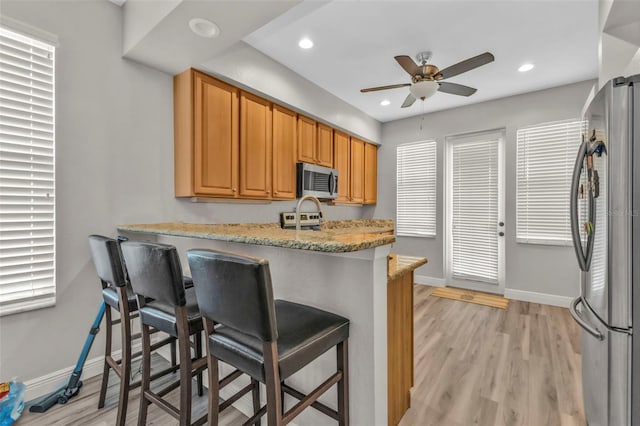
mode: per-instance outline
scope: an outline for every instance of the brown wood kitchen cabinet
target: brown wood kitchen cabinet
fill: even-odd
[[[238,179],[239,129],[239,89],[194,70],[190,69],[174,77],[174,188],[176,197],[210,196],[237,197]]]
[[[272,119],[271,102],[241,90],[240,97],[240,187],[239,196],[250,198],[271,198],[272,168]]]
[[[369,143],[365,143],[364,154],[364,204],[376,204],[377,198],[377,146]]]
[[[346,134],[336,130],[334,133],[334,166],[338,171],[338,198],[335,199],[335,202],[342,203],[346,203],[350,202],[350,187],[351,183],[350,176],[350,151],[351,153],[350,137]]]
[[[321,123],[317,123],[316,153],[316,164],[327,167],[333,167],[333,150],[334,132],[333,128]]]
[[[353,137],[351,138],[350,171],[350,182],[351,180],[350,193],[351,197],[350,201],[354,203],[364,203],[364,178],[365,156],[365,142]]]
[[[333,128],[304,116],[298,115],[298,161],[315,164],[328,167],[333,167]]]
[[[274,104],[272,112],[273,144],[273,173],[272,184],[273,188],[272,199],[296,199],[296,156],[297,134],[297,114],[278,105]]]
[[[339,170],[337,203],[375,204],[377,188],[377,147],[257,96],[193,69],[188,69],[174,77],[174,188],[176,197],[202,197],[288,200],[296,198],[296,163],[300,161],[335,168]]]
[[[316,121],[304,116],[299,115],[297,120],[298,132],[298,161],[303,162],[312,163],[316,163],[316,140],[317,136],[316,131]]]

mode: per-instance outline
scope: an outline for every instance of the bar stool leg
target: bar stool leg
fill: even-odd
[[[189,335],[189,329],[186,314],[186,309],[184,306],[176,307],[176,312],[178,339],[178,344],[180,359],[180,415],[179,426],[189,426],[191,422],[192,381],[191,345]]]
[[[126,417],[128,402],[128,398],[131,375],[131,323],[123,318],[121,310],[121,339],[122,353],[120,367],[120,384],[118,410],[116,420],[116,424],[119,426],[124,426],[126,421]]]
[[[202,333],[198,332],[195,336],[195,353],[196,359],[202,358]],[[204,392],[203,379],[203,372],[198,373],[196,378],[197,384],[197,390],[198,396],[203,396]]]
[[[177,351],[176,346],[176,340],[172,340],[170,343],[170,348],[171,366],[173,367],[177,365],[177,361],[176,352]]]
[[[260,401],[260,383],[256,380],[252,378],[251,380],[252,388],[252,392],[253,412],[254,414],[258,412],[261,408]],[[253,426],[261,426],[261,420],[257,419]]]
[[[146,396],[146,392],[150,390],[150,377],[151,373],[150,358],[150,341],[149,326],[141,323],[142,341],[142,370],[141,387],[140,404],[138,420],[138,425],[146,425],[148,407],[150,403]]]
[[[105,404],[106,392],[107,391],[109,374],[110,366],[107,361],[107,358],[111,357],[112,341],[112,316],[111,307],[108,305],[106,305],[106,309],[105,328],[106,333],[105,352],[105,357],[100,393],[99,398],[98,409],[103,408]]]
[[[267,397],[267,412],[268,426],[283,426],[281,391],[281,387],[279,375],[278,358],[277,345],[274,340],[273,342],[264,342],[263,348],[265,371],[265,377]]]
[[[343,373],[342,379],[337,383],[338,399],[338,404],[339,426],[349,426],[349,388],[348,353],[348,340],[344,340],[336,346],[337,352],[337,369]]]

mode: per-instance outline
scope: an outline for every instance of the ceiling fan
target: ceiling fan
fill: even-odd
[[[391,89],[410,86],[410,92],[401,107],[404,108],[411,106],[417,98],[423,100],[433,95],[436,91],[463,96],[469,96],[475,93],[477,89],[459,84],[441,81],[485,65],[495,60],[493,54],[487,52],[465,60],[441,70],[436,66],[428,63],[432,53],[428,51],[417,53],[416,58],[420,65],[417,65],[410,57],[405,55],[395,56],[395,58],[402,68],[411,75],[412,83],[398,84],[361,89],[361,93]]]

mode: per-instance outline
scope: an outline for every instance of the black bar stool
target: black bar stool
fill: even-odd
[[[138,297],[139,310],[142,327],[143,351],[143,368],[141,398],[138,425],[145,425],[149,403],[154,403],[177,419],[181,426],[204,424],[207,420],[206,414],[192,423],[191,416],[192,376],[198,375],[198,394],[202,395],[201,373],[207,366],[207,360],[202,355],[201,333],[203,329],[203,321],[199,312],[194,288],[184,288],[182,281],[182,270],[176,247],[169,245],[130,241],[121,243],[122,251],[128,270],[133,289]],[[150,391],[150,326],[160,330],[178,339],[180,358],[180,380],[171,384],[156,392]],[[180,404],[178,409],[163,398],[167,394],[180,386]],[[241,375],[240,371],[236,370],[215,386],[223,387]],[[239,398],[251,389],[246,389],[233,396],[223,409]],[[195,358],[191,357],[191,336],[194,336]]]
[[[266,260],[225,252],[199,249],[188,251],[188,259],[194,282],[199,307],[205,323],[205,331],[208,337],[207,354],[209,370],[209,407],[209,425],[218,425],[218,360],[234,366],[254,379],[265,384],[267,391],[267,405],[257,410],[245,425],[256,422],[266,411],[269,426],[286,425],[306,408],[310,406],[337,420],[340,426],[349,424],[348,399],[348,349],[349,319],[311,307],[281,300],[274,301],[269,266]],[[337,371],[307,396],[284,383],[286,379],[334,346],[337,348]],[[334,384],[338,386],[338,407],[337,411],[316,400]],[[282,397],[283,390],[300,401],[285,413]]]
[[[137,299],[127,279],[126,269],[123,264],[117,240],[99,235],[90,235],[89,240],[91,252],[97,274],[101,281],[103,298],[106,303],[105,318],[106,341],[105,346],[105,356],[98,408],[104,408],[110,368],[113,369],[120,380],[119,399],[116,421],[116,425],[121,426],[125,425],[129,391],[140,386],[141,382],[131,382],[131,361],[140,356],[142,352],[132,353],[132,341],[141,337],[140,333],[132,335],[131,320],[138,317],[138,310]],[[119,324],[121,331],[121,358],[117,360],[113,358],[112,349],[112,328]],[[168,343],[172,345],[172,358],[175,359],[175,338],[169,337],[155,343],[150,349],[155,350]],[[174,361],[171,367],[155,374],[156,376],[163,375],[176,370]],[[113,319],[112,309],[119,313],[119,319]]]

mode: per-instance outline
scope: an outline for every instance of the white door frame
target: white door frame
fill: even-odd
[[[444,251],[444,268],[446,285],[480,291],[503,294],[505,289],[505,240],[506,236],[498,237],[498,285],[485,282],[472,280],[464,280],[453,278],[451,269],[452,249],[452,168],[453,162],[452,148],[454,144],[485,140],[498,139],[498,222],[505,223],[505,153],[506,128],[499,128],[490,130],[449,136],[445,137],[445,173],[444,186],[445,202],[443,206],[445,244]],[[506,233],[506,226],[500,227],[496,222],[496,233],[501,232]]]

